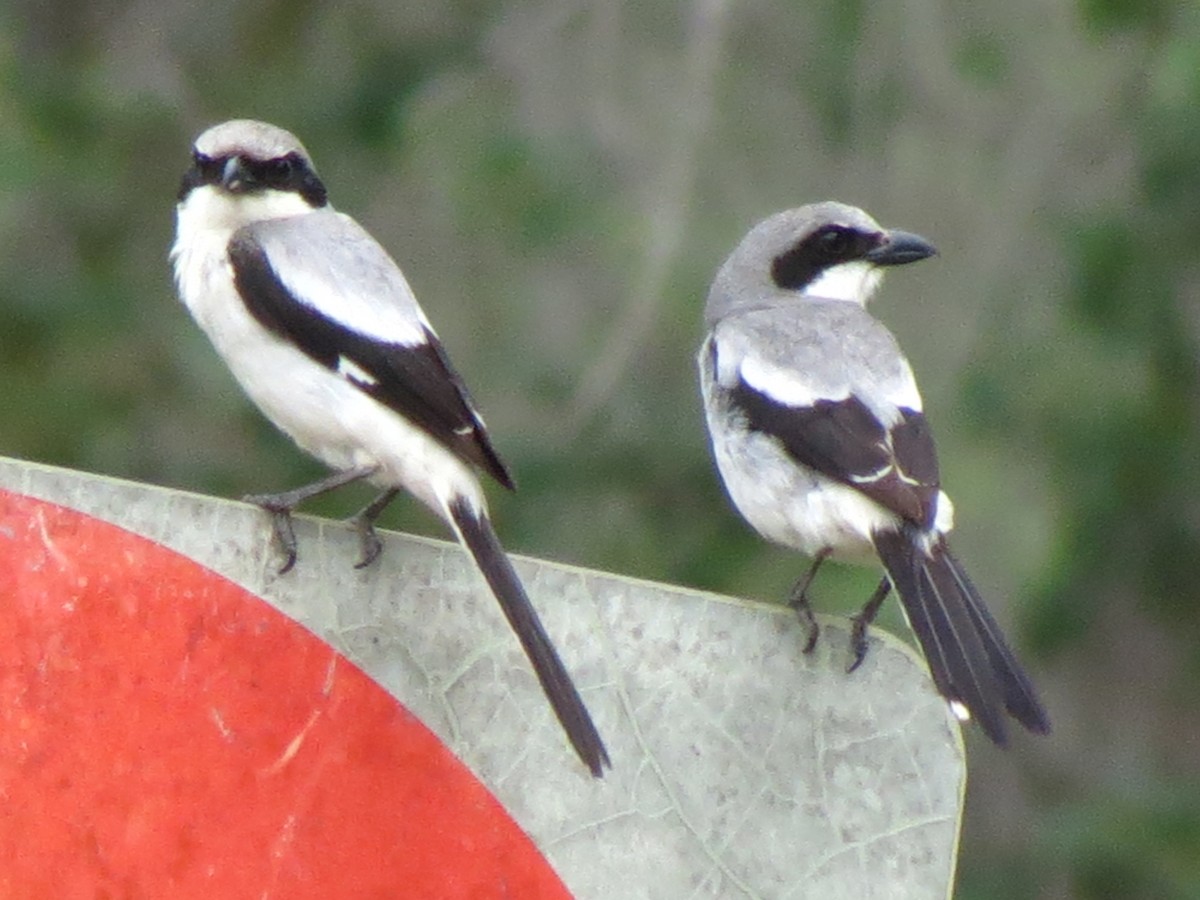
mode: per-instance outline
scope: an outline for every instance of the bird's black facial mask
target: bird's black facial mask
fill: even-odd
[[[865,258],[885,242],[885,236],[877,232],[867,232],[841,225],[825,225],[800,240],[773,260],[771,268],[772,279],[777,286],[785,290],[802,290],[826,270],[843,263]]]
[[[298,152],[267,160],[262,160],[234,154],[211,157],[196,151],[193,156],[193,164],[184,175],[177,199],[182,202],[194,188],[206,185],[218,186],[232,193],[252,193],[270,190],[298,193],[312,208],[323,207],[327,202],[326,188],[304,158]]]

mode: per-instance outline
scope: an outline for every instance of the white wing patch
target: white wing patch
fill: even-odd
[[[901,368],[900,377],[889,385],[887,390],[886,399],[897,406],[919,412],[923,410],[923,402],[911,367],[906,359],[900,359]]]
[[[358,384],[374,388],[378,383],[378,379],[360,367],[352,360],[345,356],[338,356],[337,370],[340,375]]]
[[[319,312],[323,316],[357,333],[392,344],[414,346],[425,342],[423,322],[413,311],[415,300],[399,269],[394,267],[392,272],[347,271],[344,277],[333,277],[327,265],[313,265],[313,261],[298,261],[294,257],[284,262],[272,258],[272,267],[287,290],[300,302]],[[271,257],[277,255],[272,247]]]
[[[920,487],[924,485],[922,481],[907,474],[902,470],[889,463],[869,473],[863,474],[849,474],[849,480],[855,484],[869,484],[881,481],[894,473],[900,481],[911,486]],[[892,441],[890,434],[883,443],[888,451],[892,453]]]
[[[896,469],[893,465],[888,464],[870,473],[861,475],[849,474],[849,480],[856,484],[864,484],[877,482],[885,478]],[[901,479],[911,484],[917,484],[918,482],[912,480],[900,473]]]
[[[389,344],[413,347],[425,343],[428,324],[403,273],[386,251],[350,217],[325,209],[298,216],[272,220],[252,226],[253,237],[268,257],[273,272],[296,301],[343,327],[363,336]]]
[[[748,356],[742,360],[738,371],[742,380],[748,385],[778,403],[793,407],[812,407],[818,400],[837,401],[846,399],[851,393],[848,385],[837,391],[823,389],[818,392],[815,385],[804,380],[800,372],[771,365],[756,357]]]

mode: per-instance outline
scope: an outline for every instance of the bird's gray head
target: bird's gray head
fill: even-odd
[[[258,195],[275,192],[296,195],[311,209],[327,205],[326,189],[318,177],[307,152],[299,140],[286,130],[255,120],[231,120],[207,129],[193,143],[193,164],[184,175],[178,197],[182,204],[195,189],[210,186],[227,195]]]
[[[906,232],[884,229],[863,210],[836,202],[822,202],[781,212],[759,223],[743,239],[719,270],[707,300],[706,319],[710,325],[736,309],[779,303],[793,296],[866,303],[880,284],[884,268],[914,262],[936,254],[936,250],[922,238]]]

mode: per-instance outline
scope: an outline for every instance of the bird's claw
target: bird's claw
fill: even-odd
[[[294,566],[297,560],[297,542],[292,524],[290,510],[271,510],[274,536],[284,556],[284,563],[278,570],[278,575],[283,575],[289,572]]]
[[[354,569],[363,569],[369,566],[377,560],[381,553],[383,548],[382,542],[378,536],[371,522],[360,515],[350,521],[360,538],[361,557],[354,565]]]
[[[852,620],[852,626],[850,640],[850,648],[852,656],[852,660],[846,670],[847,675],[852,673],[859,668],[865,659],[869,648],[869,643],[867,639],[868,623],[859,616],[854,616]]]
[[[276,573],[283,576],[293,568],[297,560],[297,543],[292,522],[291,507],[280,503],[275,495],[244,495],[242,501],[259,506],[272,517],[273,537],[285,560]]]

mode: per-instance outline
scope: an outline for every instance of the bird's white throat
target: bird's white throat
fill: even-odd
[[[268,190],[253,193],[233,194],[210,184],[193,189],[177,208],[178,236],[216,232],[230,235],[243,226],[261,221],[313,212],[313,208],[296,192]]]
[[[856,260],[829,267],[803,288],[803,295],[814,299],[837,300],[857,303],[864,306],[880,286],[884,273],[877,265],[861,260]]]

